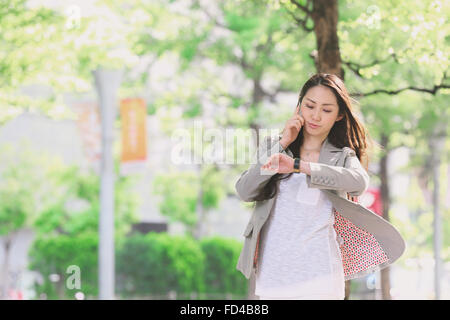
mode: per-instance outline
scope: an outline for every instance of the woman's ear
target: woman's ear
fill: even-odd
[[[345,116],[343,115],[338,115],[338,117],[337,117],[335,122],[339,121]]]

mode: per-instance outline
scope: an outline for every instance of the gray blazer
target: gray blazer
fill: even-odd
[[[358,196],[365,192],[369,185],[369,176],[357,157],[354,150],[348,147],[338,148],[332,145],[327,138],[322,145],[320,152],[318,163],[310,163],[311,175],[306,175],[308,187],[321,189],[331,202],[340,228],[336,231],[344,240],[344,244],[341,248],[346,280],[363,276],[369,273],[377,271],[391,264],[401,256],[405,250],[406,246],[405,242],[397,230],[387,221],[375,213],[360,204],[347,199],[347,193],[351,196]],[[242,173],[235,185],[236,191],[240,199],[246,202],[253,202],[260,189],[264,186],[275,173],[261,173],[260,168],[274,153],[282,153],[294,157],[290,149],[284,150],[279,142],[281,135],[271,137],[267,135],[256,152],[256,164],[252,164],[247,170]],[[260,238],[260,233],[274,206],[276,196],[271,199],[256,202],[252,215],[243,233],[245,240],[236,267],[248,279],[257,266],[257,254]]]

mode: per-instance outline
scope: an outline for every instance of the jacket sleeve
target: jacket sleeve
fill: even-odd
[[[235,187],[238,196],[242,201],[247,202],[255,201],[254,199],[258,194],[260,190],[276,172],[272,171],[263,171],[259,168],[264,164],[265,164],[270,156],[276,153],[282,153],[287,154],[279,142],[279,137],[274,137],[266,136],[258,148],[256,154],[253,158],[256,163],[251,165],[248,169],[244,171],[236,182]]]
[[[368,189],[370,178],[368,174],[361,164],[355,153],[351,148],[345,147],[343,151],[345,155],[345,158],[343,167],[339,166],[333,166],[320,163],[310,163],[311,172],[310,179],[310,187],[322,189],[342,190],[347,192],[351,196],[358,196],[364,193]]]

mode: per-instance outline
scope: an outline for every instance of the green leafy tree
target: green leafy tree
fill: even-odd
[[[36,217],[34,226],[36,233],[36,238],[29,252],[30,258],[30,268],[40,273],[44,280],[40,283],[36,283],[35,288],[38,295],[45,294],[50,299],[74,298],[74,294],[79,291],[83,292],[88,298],[96,297],[98,293],[98,235],[100,206],[99,199],[99,177],[92,170],[84,170],[76,166],[68,166],[56,175],[65,190]],[[132,223],[138,222],[137,211],[140,200],[132,188],[135,182],[133,177],[120,177],[115,182],[115,211],[114,215],[115,231],[115,242],[117,243],[129,233]],[[82,274],[82,285],[81,290],[76,290],[67,286],[64,281],[67,277],[67,268],[72,265],[78,266]],[[60,280],[53,284],[49,280],[50,275],[57,275]],[[118,172],[118,164],[116,160],[116,175]]]
[[[38,153],[34,150],[26,143],[22,143],[14,147],[10,144],[3,144],[0,150],[0,199],[0,234],[3,238],[3,243],[5,255],[2,266],[1,284],[2,290],[2,297],[5,298],[9,285],[9,260],[11,247],[17,237],[19,231],[24,228],[32,228],[40,213],[44,211],[60,195],[59,190],[61,187],[57,179],[53,179],[52,173],[61,169],[63,165],[57,158],[42,153]]]
[[[169,221],[182,223],[186,228],[188,234],[197,239],[202,236],[201,225],[207,213],[207,211],[217,207],[224,196],[224,189],[222,186],[223,177],[221,172],[217,171],[213,166],[203,167],[199,177],[195,172],[173,172],[166,174],[159,175],[153,180],[152,189],[153,193],[160,196],[159,207],[162,214],[168,217]]]
[[[81,5],[71,4],[55,7],[43,1],[12,0],[0,2],[0,19],[2,26],[0,56],[0,124],[10,120],[25,111],[40,112],[52,118],[71,118],[74,114],[66,107],[64,93],[84,93],[93,89],[92,72],[100,65],[109,68],[127,68],[137,63],[137,57],[128,50],[127,42],[128,30],[127,26],[120,23],[120,15],[115,15],[104,6],[95,4],[90,8],[96,10],[95,15],[85,14],[89,11]],[[46,87],[37,95],[30,96],[25,90],[27,86],[37,84]]]

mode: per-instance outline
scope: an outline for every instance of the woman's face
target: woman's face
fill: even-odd
[[[338,106],[337,100],[331,89],[325,86],[318,85],[313,87],[308,90],[303,99],[301,105],[301,111],[302,115],[305,120],[304,130],[306,130],[309,135],[327,136],[336,121],[339,121],[343,116],[338,116],[339,107]],[[316,127],[311,125],[318,125]]]

